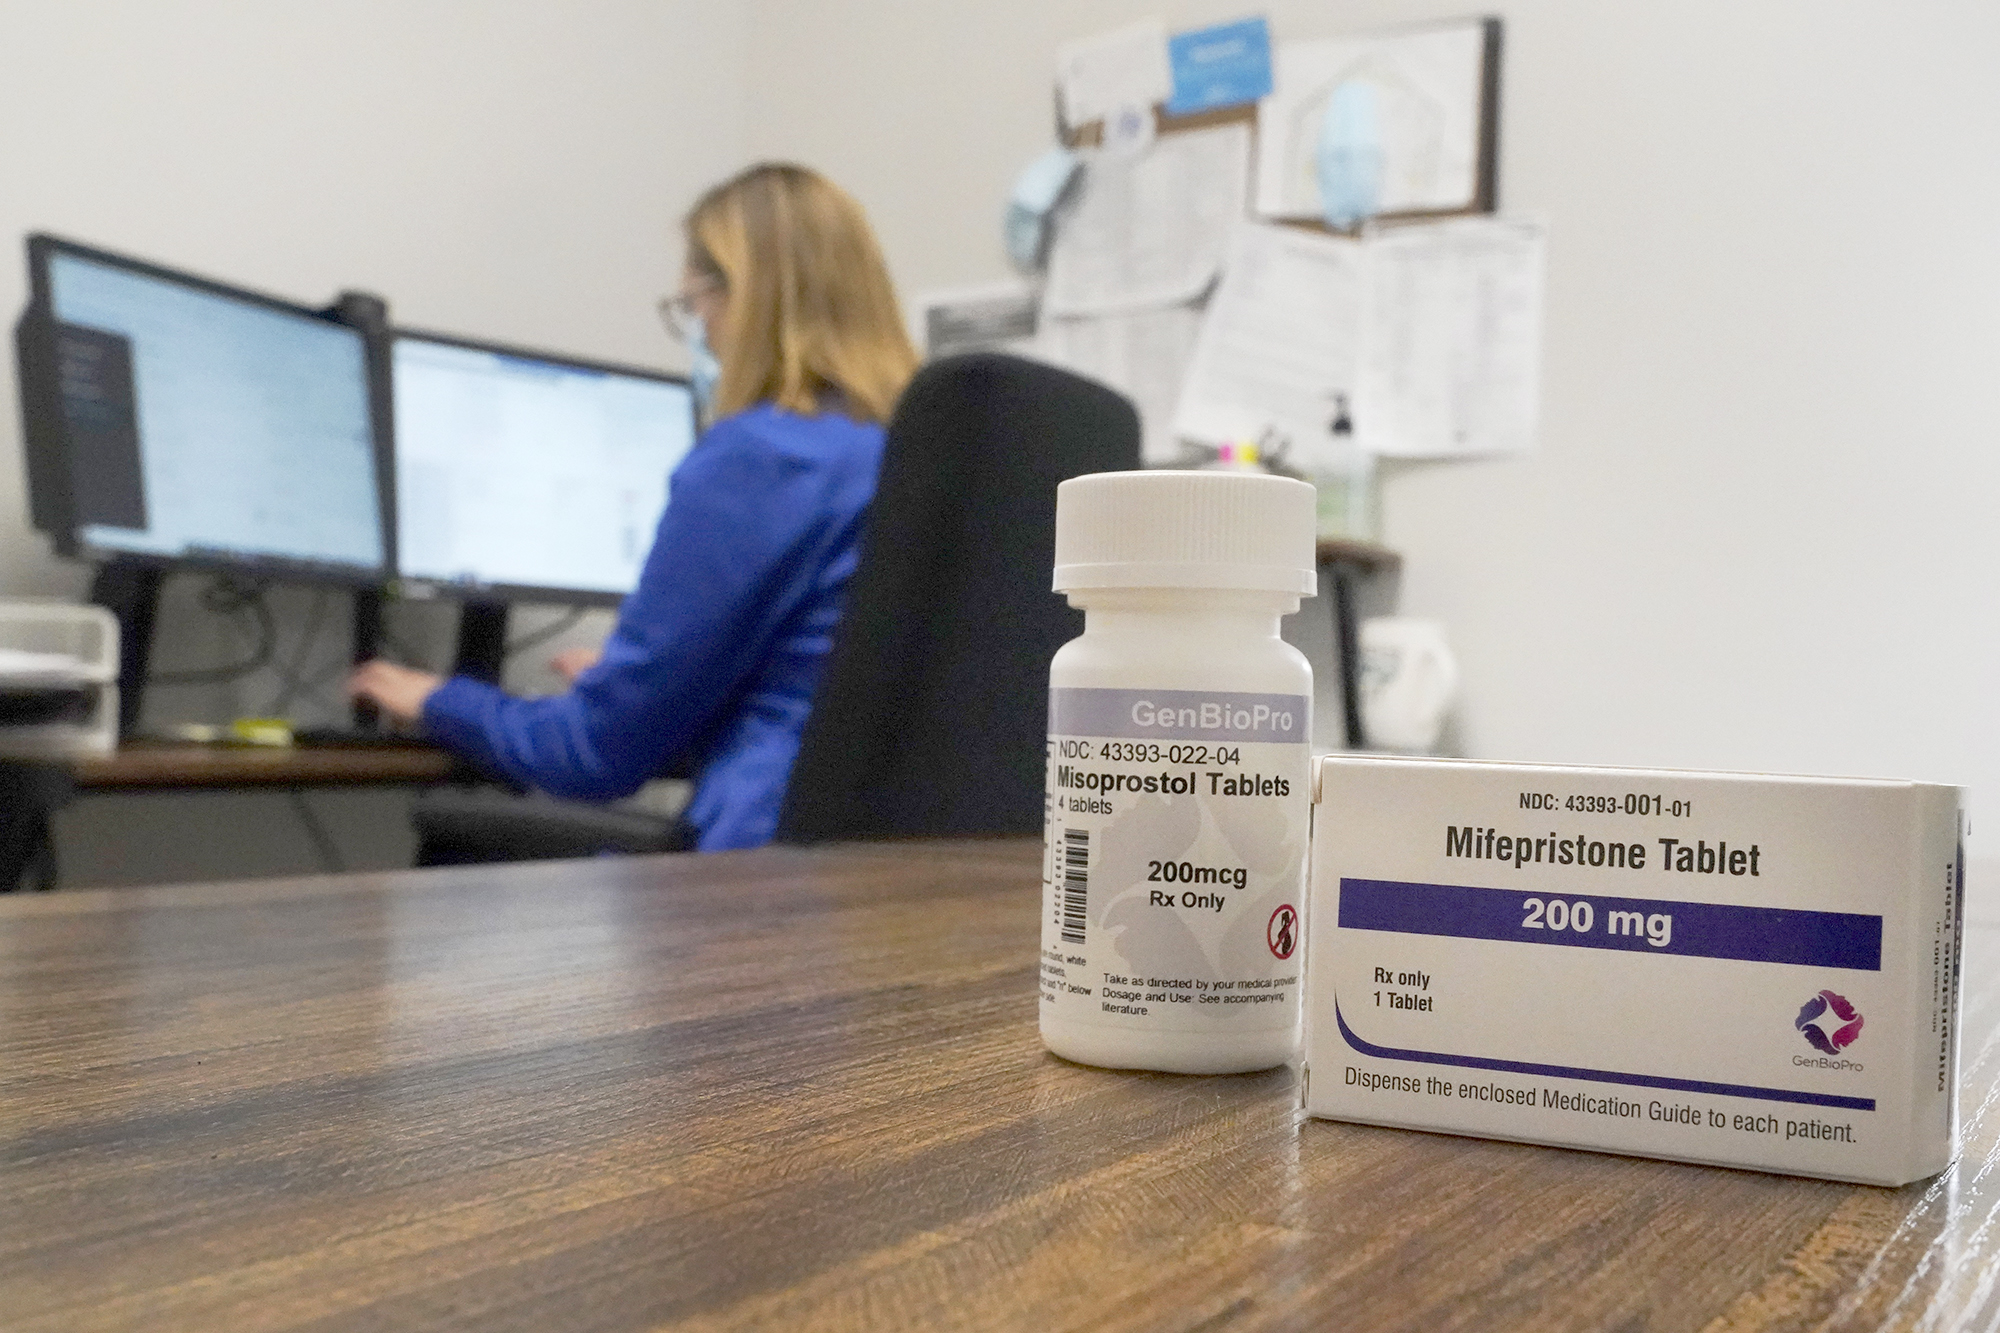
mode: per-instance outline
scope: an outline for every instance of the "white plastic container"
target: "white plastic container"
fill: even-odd
[[[102,607],[45,601],[0,599],[0,690],[28,695],[40,692],[81,692],[88,701],[87,714],[74,719],[25,725],[0,725],[0,759],[51,759],[112,753],[117,740],[119,644],[117,620]]]
[[[1093,1065],[1190,1073],[1231,1073],[1271,1067],[1294,1057],[1300,1037],[1302,925],[1310,811],[1311,665],[1279,636],[1280,620],[1315,590],[1313,487],[1299,481],[1252,473],[1152,471],[1093,475],[1064,482],[1058,491],[1055,588],[1086,613],[1086,628],[1052,660],[1040,1024],[1046,1047],[1062,1057]]]

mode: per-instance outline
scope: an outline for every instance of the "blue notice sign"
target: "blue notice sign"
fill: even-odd
[[[1881,969],[1883,924],[1881,916],[1805,910],[1344,878],[1340,882],[1339,924],[1342,928],[1871,971]]]
[[[1256,101],[1271,94],[1273,87],[1271,47],[1267,20],[1259,16],[1175,35],[1168,41],[1172,80],[1172,95],[1165,108],[1169,115],[1183,115]]]

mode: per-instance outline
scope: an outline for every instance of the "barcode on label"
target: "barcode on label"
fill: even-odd
[[[1088,829],[1066,828],[1065,834],[1063,871],[1064,875],[1061,937],[1066,943],[1084,944],[1087,906],[1089,846]]]

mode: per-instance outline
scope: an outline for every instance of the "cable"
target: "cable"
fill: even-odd
[[[379,637],[380,647],[386,650],[382,656],[399,663],[429,669],[432,658],[430,653],[419,653],[412,645],[410,640],[398,631],[395,620],[399,618],[408,619],[407,615],[398,615],[405,607],[414,610],[413,604],[393,598],[386,602]]]
[[[270,663],[276,647],[277,635],[275,620],[265,600],[265,586],[261,583],[246,583],[228,575],[217,575],[197,598],[204,609],[235,622],[242,611],[249,610],[257,624],[257,643],[250,656],[243,661],[222,667],[150,673],[147,684],[167,686],[225,683],[255,671]]]
[[[303,676],[309,654],[316,641],[323,623],[330,598],[330,590],[320,589],[316,594],[307,623],[291,656],[289,666],[274,660],[271,666],[284,683],[268,710],[268,716],[282,717],[300,694],[315,690],[325,681],[325,672],[308,679]]]
[[[579,624],[589,609],[578,605],[552,623],[508,642],[504,649],[506,655],[511,656],[556,638]]]
[[[329,873],[345,873],[346,865],[337,845],[317,813],[311,807],[304,791],[295,787],[288,789],[287,794],[305,829],[309,838],[313,843],[322,868]]]

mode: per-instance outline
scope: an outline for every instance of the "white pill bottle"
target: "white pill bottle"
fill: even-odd
[[[1315,491],[1306,483],[1261,473],[1147,471],[1083,475],[1058,489],[1054,587],[1085,613],[1085,632],[1057,651],[1051,669],[1039,1030],[1049,1051],[1095,1066],[1210,1074],[1266,1069],[1294,1057],[1300,1038],[1304,890],[1310,814],[1311,667],[1280,635],[1280,621],[1315,591]]]

